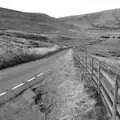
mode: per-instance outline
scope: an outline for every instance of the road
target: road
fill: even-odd
[[[7,69],[0,71],[0,95],[1,97],[3,92],[3,94],[12,89],[14,89],[17,87],[14,87],[19,85],[19,86],[23,85],[23,83],[29,80],[35,75],[49,71],[52,66],[54,65],[55,61],[59,59],[60,56],[62,56],[67,53],[68,49],[62,51],[60,51],[48,57],[38,60],[34,61],[24,64],[20,65]]]

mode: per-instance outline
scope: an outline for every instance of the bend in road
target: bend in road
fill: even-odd
[[[24,64],[17,66],[7,69],[0,71],[0,93],[10,90],[12,88],[16,89],[15,88],[15,86],[20,85],[24,85],[22,84],[28,80],[30,80],[33,76],[38,74],[41,73],[47,72],[51,68],[55,61],[59,59],[59,57],[65,55],[63,54],[67,53],[68,49],[61,51],[54,54],[49,57],[34,61]]]

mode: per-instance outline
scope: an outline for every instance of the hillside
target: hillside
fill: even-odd
[[[80,27],[81,28],[89,29],[91,28],[105,30],[105,29],[108,30],[119,30],[120,28],[120,9],[114,9],[112,10],[108,10],[94,13],[82,15],[71,16],[67,17],[61,18],[61,21],[63,21],[67,23],[73,24]]]
[[[7,29],[18,30],[30,32],[40,33],[43,32],[41,33],[51,32],[62,31],[67,32],[69,27],[69,29],[75,26],[72,25],[63,23],[64,22],[61,22],[55,18],[49,16],[45,14],[35,13],[25,13],[21,12],[8,9],[2,8],[0,8],[0,29]]]
[[[88,51],[94,54],[100,55],[106,57],[120,57],[119,51],[120,51],[119,47],[120,45],[120,9],[114,9],[112,10],[108,10],[95,13],[88,14],[82,15],[71,16],[62,18],[60,18],[61,21],[67,23],[72,24],[80,28],[81,37],[84,39],[84,42],[87,46]],[[81,40],[80,41],[81,43]]]

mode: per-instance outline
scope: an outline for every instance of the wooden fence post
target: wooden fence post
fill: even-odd
[[[85,62],[84,60],[85,64],[84,62],[86,71],[87,73],[87,52],[85,52],[84,57]]]
[[[97,62],[99,62],[98,65],[98,94],[100,94],[101,81],[100,80],[100,61]]]
[[[117,105],[118,99],[117,101],[118,95],[118,75],[117,73],[115,79],[114,92],[114,96],[113,107],[112,120],[116,120],[117,110]]]
[[[94,62],[94,58],[92,56],[91,67],[91,78],[93,81],[93,72]]]

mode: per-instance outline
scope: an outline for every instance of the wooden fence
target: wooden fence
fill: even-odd
[[[95,56],[85,53],[84,56],[84,64],[87,71],[90,75],[91,79],[93,82],[104,103],[111,118],[111,120],[120,120],[120,88],[119,90],[120,86],[120,77],[119,72],[111,70],[113,69],[111,68],[110,70],[110,66],[106,63],[102,61]]]

